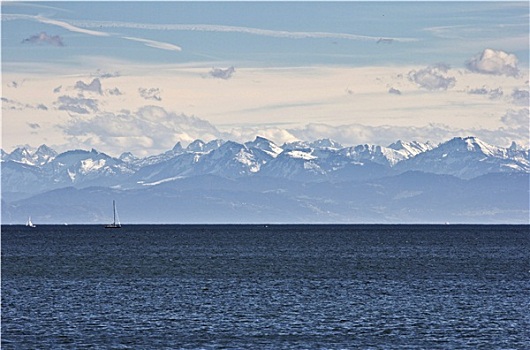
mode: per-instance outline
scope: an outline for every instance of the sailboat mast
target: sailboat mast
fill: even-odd
[[[116,211],[115,200],[113,200],[113,222],[115,226],[116,223]]]

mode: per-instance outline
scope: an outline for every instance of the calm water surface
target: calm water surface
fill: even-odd
[[[530,226],[229,226],[142,226],[138,225],[110,231],[98,226],[40,226],[34,229],[18,226],[2,226],[2,349],[382,349],[395,348],[420,349],[530,349]]]

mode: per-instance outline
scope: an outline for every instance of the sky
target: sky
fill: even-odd
[[[196,139],[206,141],[220,139],[244,142],[261,135],[281,145],[285,142],[331,138],[347,146],[367,143],[385,146],[398,140],[439,143],[457,136],[475,136],[491,144],[507,147],[514,141],[529,148],[529,2],[355,2],[146,2],[21,2],[3,1],[1,5],[2,147],[7,153],[24,144],[33,147],[45,144],[59,151],[91,148],[116,156],[128,150],[137,156],[157,154],[171,149],[178,141],[185,145]]]

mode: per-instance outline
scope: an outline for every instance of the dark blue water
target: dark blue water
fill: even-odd
[[[40,226],[35,229],[18,226],[2,226],[2,349],[314,349],[382,349],[395,348],[418,349],[530,349],[530,226],[329,226],[127,226],[118,231],[96,226]]]

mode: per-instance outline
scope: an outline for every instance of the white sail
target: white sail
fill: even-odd
[[[117,213],[115,201],[113,199],[113,223],[105,226],[107,228],[121,228],[121,223],[120,225],[119,219]]]
[[[31,221],[31,217],[28,217],[28,219],[26,223],[26,226],[29,227],[36,227],[36,225]]]

